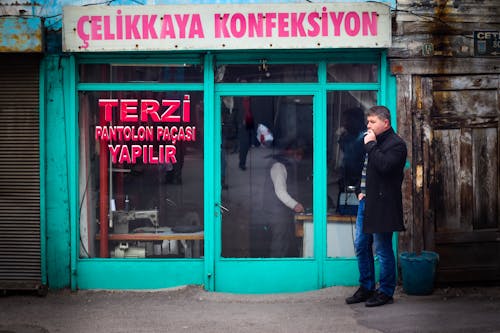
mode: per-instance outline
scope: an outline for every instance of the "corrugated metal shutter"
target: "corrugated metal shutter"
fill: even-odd
[[[39,137],[39,57],[23,54],[6,54],[0,56],[0,289],[39,289],[41,285],[40,213],[40,168]]]

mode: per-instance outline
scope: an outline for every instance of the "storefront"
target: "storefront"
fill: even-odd
[[[312,290],[328,286],[357,284],[357,267],[353,246],[356,199],[348,186],[355,185],[364,156],[356,139],[364,130],[364,110],[376,104],[387,105],[395,115],[395,83],[387,68],[386,51],[391,41],[389,7],[379,3],[308,4],[81,7],[66,7],[63,16],[63,51],[67,53],[67,108],[63,111],[68,129],[68,186],[71,227],[71,287],[81,289],[156,289],[189,284],[204,285],[207,290],[256,293]],[[284,168],[286,175],[287,192],[278,184]],[[299,203],[305,212],[293,213]],[[58,150],[56,141],[46,149]]]

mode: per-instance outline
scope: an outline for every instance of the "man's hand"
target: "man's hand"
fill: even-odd
[[[294,208],[294,212],[299,213],[305,212],[304,211],[304,207],[301,205],[303,204],[297,203]]]
[[[376,141],[376,136],[374,132],[372,131],[374,130],[368,130],[366,135],[364,137],[364,142],[365,144],[372,141]]]
[[[358,196],[358,200],[362,200],[365,196],[365,194],[363,193],[359,193]]]

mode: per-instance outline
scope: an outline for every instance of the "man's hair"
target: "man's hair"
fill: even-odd
[[[389,126],[391,123],[391,118],[390,111],[384,106],[372,106],[367,112],[367,116],[376,116],[381,119],[383,120],[386,119],[389,121]]]

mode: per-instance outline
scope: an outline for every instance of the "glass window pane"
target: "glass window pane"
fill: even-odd
[[[297,212],[303,207],[306,212],[310,212],[312,205],[312,96],[223,96],[221,100],[221,126],[220,131],[222,138],[221,160],[222,172],[222,205],[228,209],[222,215],[222,257],[298,257],[303,255],[302,234],[297,228]],[[308,256],[312,256],[313,252],[308,252]]]
[[[327,65],[327,78],[328,82],[365,83],[373,83],[378,82],[378,66],[375,64],[363,64],[355,63],[349,64],[341,63],[337,64],[333,63]]]
[[[111,83],[125,83],[144,82],[167,83],[198,83],[203,82],[203,67],[198,64],[166,65],[155,65],[119,64],[83,64],[79,66],[80,82]]]
[[[203,92],[125,92],[79,92],[79,126],[80,140],[79,144],[80,234],[80,256],[85,258],[100,257],[135,258],[157,258],[202,257],[203,250]],[[173,108],[173,113],[165,112],[166,108]]]
[[[258,83],[283,83],[306,82],[317,82],[318,78],[318,66],[314,64],[253,64],[251,65],[221,65],[217,67],[215,75],[215,82],[222,83],[235,83],[239,82]]]
[[[359,187],[365,154],[364,149],[363,134],[366,130],[365,110],[376,104],[376,91],[337,91],[328,93],[327,102],[327,160],[328,180],[327,189],[328,193],[327,256],[332,257],[354,257],[355,224],[358,204],[357,196],[354,189]]]

